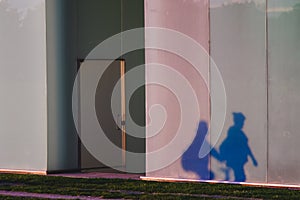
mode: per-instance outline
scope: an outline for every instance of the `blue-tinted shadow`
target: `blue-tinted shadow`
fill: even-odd
[[[254,166],[257,166],[258,164],[248,144],[248,139],[243,130],[244,123],[246,118],[242,113],[233,113],[233,118],[234,124],[229,129],[226,137],[220,146],[220,151],[221,161],[225,161],[226,167],[225,169],[221,169],[225,172],[225,180],[229,180],[230,178],[229,174],[231,169],[234,174],[234,181],[239,182],[246,182],[246,176],[244,168],[245,165],[248,161],[248,156],[250,157]]]
[[[198,126],[197,132],[195,137],[192,143],[189,147],[184,153],[181,160],[183,168],[186,171],[194,172],[198,175],[199,179],[206,180],[214,179],[214,173],[210,170],[209,161],[209,155],[213,155],[216,159],[220,160],[220,157],[218,153],[215,149],[212,149],[211,153],[202,158],[199,158],[199,154],[200,148],[203,144],[208,142],[205,140],[208,130],[207,122],[201,121]]]

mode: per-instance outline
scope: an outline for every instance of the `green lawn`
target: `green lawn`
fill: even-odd
[[[29,175],[0,174],[0,190],[32,192],[37,193],[44,193],[80,196],[94,196],[106,198],[118,198],[141,199],[237,199],[253,198],[264,199],[300,199],[300,191],[287,189],[279,189],[260,187],[252,187],[236,185],[224,184],[191,183],[173,183],[151,182],[134,180],[112,179],[83,179],[47,176]]]

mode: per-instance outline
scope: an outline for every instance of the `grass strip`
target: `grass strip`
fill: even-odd
[[[300,199],[300,191],[296,190],[291,190],[287,188],[275,188],[257,187],[226,184],[189,183],[173,183],[153,182],[137,180],[115,179],[90,179],[72,178],[48,176],[30,175],[0,174],[0,190],[29,192],[36,193],[45,193],[78,196],[90,196],[106,198],[148,199],[246,199],[278,199],[282,200],[287,199]]]

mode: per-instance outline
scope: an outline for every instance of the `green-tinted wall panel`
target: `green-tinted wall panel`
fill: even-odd
[[[300,72],[300,42],[299,38],[300,34],[300,2],[297,0],[268,0],[268,33],[269,83],[269,125],[268,174],[268,179],[270,183],[299,184],[300,180],[300,161],[298,153],[300,149],[299,144],[300,138],[299,131],[300,127],[298,118],[300,114],[300,82],[299,78]]]

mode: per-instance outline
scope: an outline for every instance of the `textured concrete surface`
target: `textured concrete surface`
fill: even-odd
[[[89,200],[98,200],[103,198],[96,197],[80,196],[58,195],[59,194],[42,194],[36,193],[20,192],[4,191],[0,191],[0,195],[8,196],[21,197],[30,197],[37,198],[54,199],[72,199]]]
[[[121,179],[130,179],[139,180],[141,176],[144,176],[141,174],[131,174],[121,173],[103,172],[86,172],[82,173],[68,173],[52,174],[48,176],[58,176],[74,178],[104,178]]]

